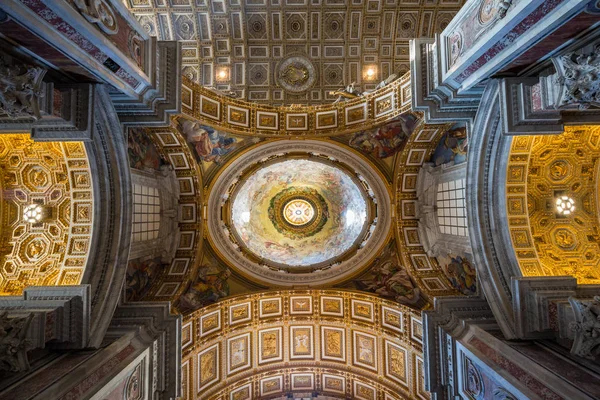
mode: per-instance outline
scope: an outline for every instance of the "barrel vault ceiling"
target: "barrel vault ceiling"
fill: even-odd
[[[355,81],[360,90],[368,90],[393,73],[405,73],[409,68],[409,40],[416,37],[433,35],[442,31],[465,1],[463,0],[213,0],[123,0],[147,32],[161,40],[177,40],[182,42],[183,74],[202,85],[233,93],[236,97],[265,104],[315,104],[331,102],[335,96],[329,93]],[[307,59],[313,68],[309,87],[302,91],[286,91],[281,85],[280,77],[286,60],[296,55]],[[366,69],[374,69],[375,74],[371,80],[363,79]],[[219,73],[224,69],[226,73],[225,79],[219,78]]]

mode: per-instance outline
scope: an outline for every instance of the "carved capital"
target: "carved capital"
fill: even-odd
[[[39,104],[42,88],[42,80],[47,70],[37,67],[26,65],[9,65],[6,60],[0,57],[0,114],[7,114],[10,118],[25,117],[32,117],[36,120],[41,119]]]
[[[574,333],[574,341],[571,349],[571,353],[585,358],[594,359],[600,354],[600,296],[594,296],[592,300],[580,300],[573,297],[569,297],[569,301],[573,309],[575,317],[575,321],[571,323],[571,328]]]
[[[30,313],[26,316],[8,318],[8,312],[0,312],[0,370],[15,372],[23,371],[29,369],[29,364],[27,356],[27,352],[33,348],[31,341],[27,337],[28,329],[35,314]]]
[[[600,45],[596,45],[594,51],[590,53],[579,54],[574,52],[568,53],[552,59],[557,72],[554,78],[556,90],[556,98],[555,107],[559,109],[564,108],[571,108],[577,105],[581,111],[593,107],[600,108]]]

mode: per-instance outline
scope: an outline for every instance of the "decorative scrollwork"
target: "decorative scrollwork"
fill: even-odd
[[[80,13],[91,23],[96,24],[104,32],[110,35],[116,34],[118,31],[118,22],[114,11],[109,3],[105,0],[74,0],[74,4],[78,7]]]
[[[23,317],[9,318],[7,311],[0,314],[0,370],[15,372],[23,371],[28,369],[29,365],[26,352],[32,348],[31,343],[26,337],[27,331],[33,317],[33,314]]]
[[[27,116],[32,117],[37,120],[41,118],[38,101],[41,96],[41,88],[42,80],[47,70],[38,67],[28,66],[9,65],[0,57],[0,113],[4,113],[13,118]],[[24,68],[25,72],[22,72]]]
[[[594,359],[600,355],[600,296],[594,296],[593,300],[583,301],[572,297],[568,298],[575,315],[575,321],[570,324],[570,328],[575,334],[573,345],[571,349],[571,353],[585,358]]]
[[[600,107],[600,56],[598,55],[600,51],[600,45],[597,45],[592,53],[588,54],[584,54],[568,53],[564,55],[553,59],[557,72],[556,81],[559,92],[558,100],[556,104],[557,108],[562,108],[574,106],[579,106],[579,110],[584,110],[590,107]]]

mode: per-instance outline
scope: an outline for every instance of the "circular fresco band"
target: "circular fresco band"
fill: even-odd
[[[311,271],[348,258],[357,248],[369,225],[373,225],[375,212],[369,212],[366,199],[369,195],[361,189],[361,182],[352,176],[353,172],[339,163],[334,162],[325,157],[302,153],[296,153],[257,163],[239,177],[240,185],[234,184],[229,192],[231,201],[226,202],[224,215],[231,215],[227,219],[231,232],[244,252],[251,258],[256,258],[270,267],[294,273]],[[283,217],[283,209],[289,200],[303,200],[311,207],[317,207],[318,218],[306,226],[289,224]]]
[[[374,259],[390,234],[391,218],[390,194],[388,188],[376,170],[361,156],[350,150],[326,141],[304,140],[289,140],[272,142],[258,146],[243,154],[235,160],[213,181],[208,202],[208,239],[225,262],[244,276],[272,285],[285,286],[303,284],[328,284],[350,278]],[[349,210],[340,210],[327,198],[338,189],[334,186],[306,184],[309,189],[318,189],[328,210],[313,201],[317,224],[324,219],[319,213],[323,214],[328,218],[322,229],[343,229],[341,240],[323,243],[318,232],[312,237],[292,237],[278,233],[273,219],[269,219],[267,210],[271,199],[280,193],[280,186],[267,187],[264,191],[249,192],[245,187],[249,174],[263,174],[269,176],[269,170],[263,167],[277,164],[283,157],[323,164],[325,176],[337,168],[339,176],[335,178],[337,182],[344,182],[343,189],[352,201]],[[277,236],[280,240],[263,240],[263,229],[268,235]],[[243,201],[250,196],[260,204],[253,209],[254,203]],[[314,219],[305,225],[313,229]],[[372,201],[366,202],[367,197],[371,197]],[[310,247],[304,250],[304,244]]]

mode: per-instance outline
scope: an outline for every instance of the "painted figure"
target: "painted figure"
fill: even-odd
[[[130,167],[141,170],[149,170],[147,169],[160,170],[161,166],[168,164],[160,155],[147,134],[141,128],[131,128],[128,132],[128,152],[130,164]]]
[[[209,162],[220,163],[222,158],[236,148],[237,142],[235,138],[229,137],[225,134],[210,127],[201,125],[199,123],[184,119],[179,119],[177,122],[178,127],[185,137],[187,142],[195,156],[198,162]]]
[[[160,257],[157,257],[152,259],[140,259],[130,260],[127,267],[126,284],[126,297],[128,301],[132,301],[141,300],[148,292],[154,280],[163,266]]]
[[[403,148],[406,141],[414,130],[418,122],[417,118],[413,114],[407,113],[400,116],[382,126],[365,131],[355,133],[349,141],[350,146],[379,158],[386,158],[392,156]]]
[[[178,307],[181,311],[191,311],[196,310],[205,305],[215,302],[221,298],[229,295],[229,288],[228,279],[231,275],[231,271],[228,269],[221,270],[217,272],[212,272],[213,268],[205,266],[200,267],[200,275],[190,286],[186,292],[179,298]]]
[[[468,141],[465,128],[456,128],[450,130],[442,136],[432,156],[432,160],[436,166],[453,162],[454,165],[462,163],[466,161],[466,156],[468,148]]]
[[[366,277],[355,282],[358,288],[364,290],[375,293],[385,298],[392,299],[402,304],[415,305],[423,301],[420,290],[404,267],[398,264],[396,253],[394,249],[395,244],[391,243],[375,261],[371,269]]]
[[[468,295],[476,294],[477,290],[477,280],[475,268],[471,264],[464,256],[456,256],[454,257],[450,257],[450,261],[444,268],[453,286],[462,293]]]

